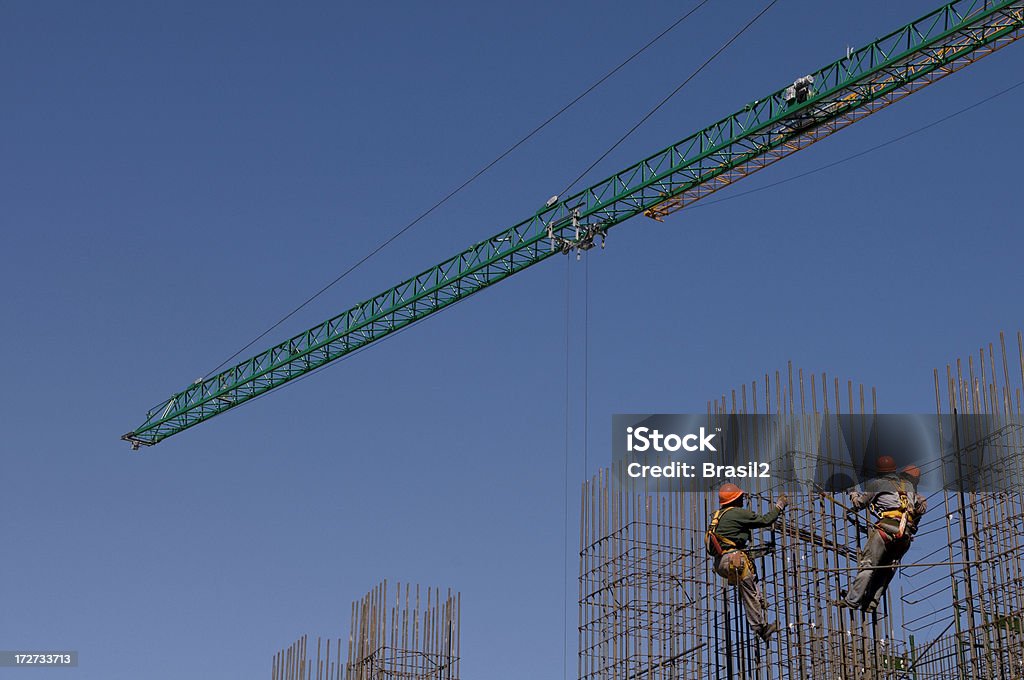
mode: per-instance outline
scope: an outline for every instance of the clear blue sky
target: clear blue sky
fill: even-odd
[[[583,264],[571,261],[572,338],[569,476],[564,479],[566,261],[553,259],[315,377],[136,454],[117,438],[140,423],[148,407],[200,376],[492,158],[686,10],[690,2],[617,2],[287,3],[19,2],[0,2],[0,191],[4,437],[0,457],[0,649],[71,648],[82,654],[78,670],[35,671],[32,678],[268,678],[271,654],[301,634],[345,635],[349,603],[384,577],[454,587],[463,592],[463,675],[468,678],[561,677],[567,587],[569,677],[575,677],[575,560],[579,482],[607,461],[611,413],[699,410],[710,397],[793,361],[878,386],[882,408],[894,411],[932,408],[931,369],[1021,326],[1020,164],[1024,140],[1017,132],[1024,88],[920,135],[829,171],[657,223],[639,218],[612,231],[607,250],[590,255],[589,427],[584,471]],[[529,214],[586,166],[762,6],[716,0],[506,162],[302,313],[273,339],[313,324]],[[829,3],[784,0],[593,173],[595,180],[933,8],[934,0]],[[1024,70],[1024,46],[1015,45],[735,187],[733,194],[814,168],[920,126],[1013,84]]]

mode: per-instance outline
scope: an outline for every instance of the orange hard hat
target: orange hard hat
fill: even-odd
[[[726,483],[721,486],[719,490],[719,500],[721,505],[726,505],[735,501],[743,496],[744,492],[737,485],[730,483]]]
[[[919,480],[922,474],[920,468],[914,465],[909,465],[902,470],[902,474],[907,477],[911,478],[915,480]]]
[[[880,473],[891,473],[896,471],[896,463],[892,456],[884,455],[879,457],[876,462],[876,470]]]

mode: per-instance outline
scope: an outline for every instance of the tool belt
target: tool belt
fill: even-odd
[[[755,574],[754,566],[748,555],[732,540],[718,534],[717,530],[720,518],[732,508],[725,508],[714,513],[709,528],[705,535],[705,544],[708,552],[715,560],[714,567],[715,571],[732,585],[737,585],[743,580]]]
[[[892,510],[881,513],[881,519],[874,525],[884,542],[909,541],[917,530],[916,521],[909,512],[896,510]]]
[[[740,549],[730,549],[725,551],[717,561],[715,568],[716,573],[725,578],[730,585],[736,585],[755,574],[754,566],[748,555]]]

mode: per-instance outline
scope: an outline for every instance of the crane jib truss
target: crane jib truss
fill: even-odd
[[[800,80],[807,85],[799,97],[789,85],[624,170],[569,197],[555,201],[527,219],[320,324],[226,370],[196,382],[149,411],[143,424],[121,437],[136,448],[158,442],[329,363],[556,254],[588,249],[614,225],[642,213],[657,220],[838,130],[1022,37],[1024,25],[1024,0],[961,0],[948,4]]]

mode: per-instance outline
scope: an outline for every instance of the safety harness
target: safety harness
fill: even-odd
[[[705,544],[708,554],[716,558],[720,558],[728,552],[738,550],[737,544],[732,540],[717,534],[717,530],[721,517],[730,510],[734,509],[734,507],[728,507],[714,512],[708,529],[705,536]]]
[[[900,477],[896,491],[900,508],[884,510],[873,500],[869,507],[870,511],[880,520],[875,524],[883,539],[887,541],[900,540],[906,536],[908,522],[913,530],[916,525],[916,516],[914,512],[914,505],[906,488],[905,480]],[[899,522],[896,531],[890,531],[893,521]]]
[[[705,536],[705,544],[708,554],[715,558],[716,570],[721,575],[725,577],[730,584],[735,585],[753,574],[753,565],[748,555],[732,540],[717,533],[719,522],[723,515],[735,507],[727,507],[713,513],[712,518]]]

